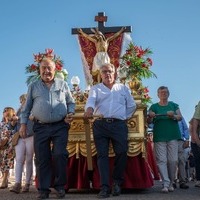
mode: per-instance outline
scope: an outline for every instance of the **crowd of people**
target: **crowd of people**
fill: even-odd
[[[2,120],[0,124],[0,167],[2,175],[2,180],[0,189],[4,189],[8,187],[9,171],[15,167],[15,183],[9,190],[17,194],[21,192],[29,192],[33,171],[33,158],[35,162],[38,185],[37,187],[38,193],[37,199],[48,199],[51,191],[53,177],[53,186],[56,192],[56,198],[65,198],[65,186],[67,183],[67,171],[68,153],[66,148],[68,140],[68,132],[75,113],[75,102],[66,81],[56,77],[56,64],[51,55],[47,53],[39,62],[38,71],[40,78],[34,81],[29,85],[27,93],[20,96],[19,98],[21,105],[17,112],[11,107],[4,108]],[[121,187],[123,183],[123,174],[126,166],[128,146],[128,131],[127,120],[132,117],[136,109],[136,103],[132,94],[127,85],[116,82],[116,69],[114,65],[110,63],[104,63],[99,68],[101,82],[91,87],[85,107],[84,117],[88,119],[98,115],[102,117],[95,118],[92,126],[95,145],[97,152],[97,161],[100,177],[100,191],[97,198],[106,198],[111,195],[118,196],[121,194]],[[182,115],[178,104],[169,100],[170,90],[165,86],[160,86],[157,91],[159,101],[151,105],[148,111],[147,123],[152,124],[153,140],[153,148],[155,153],[155,157],[163,187],[161,191],[164,193],[173,192],[176,187],[176,180],[179,179],[179,187],[182,189],[188,189],[187,178],[186,167],[187,160],[192,170],[190,174],[194,173],[193,179],[196,179],[195,187],[200,187],[200,142],[199,133],[200,111],[200,103],[196,106],[194,114],[189,124],[189,129]],[[111,140],[115,156],[114,167],[112,173],[112,185],[110,185],[109,174],[109,159],[108,155],[110,142]],[[12,142],[15,134],[19,134],[18,144],[14,146]],[[25,167],[26,171],[26,176],[24,185],[22,187],[22,173]],[[185,150],[191,146],[190,156],[186,159]],[[189,140],[191,134],[191,145],[189,145]]]
[[[64,80],[55,78],[55,72],[56,70],[55,63],[52,59],[47,57],[42,59],[39,65],[40,78],[29,85],[27,94],[20,95],[20,100],[21,106],[16,113],[13,108],[4,108],[2,121],[0,125],[1,137],[0,143],[2,143],[4,138],[8,138],[8,142],[5,146],[5,149],[1,149],[0,162],[2,177],[2,184],[0,188],[7,188],[8,184],[9,170],[14,168],[14,159],[16,160],[15,165],[15,183],[9,190],[17,194],[21,192],[29,192],[29,188],[33,171],[33,155],[35,162],[38,185],[38,194],[37,199],[48,199],[51,191],[52,181],[52,174],[54,177],[53,186],[56,191],[57,198],[64,198],[67,173],[66,169],[67,165],[68,153],[66,149],[68,138],[68,131],[70,127],[70,123],[73,119],[72,115],[75,113],[75,103],[68,86]],[[112,178],[113,176],[112,195],[117,197],[121,192],[121,185],[123,182],[123,174],[126,165],[128,146],[128,133],[127,120],[132,116],[136,109],[136,104],[132,95],[129,89],[126,85],[115,82],[115,66],[107,62],[100,67],[100,71],[102,82],[92,87],[85,108],[84,118],[90,118],[94,115],[100,115],[104,117],[94,120],[93,130],[94,138],[97,151],[98,165],[100,174],[101,188],[98,198],[104,198],[109,197],[110,193],[109,174],[109,159],[108,155],[109,147],[109,141],[112,141],[114,151],[116,155]],[[22,173],[26,162],[26,178],[24,186],[22,188]],[[19,138],[16,146],[12,146],[12,138],[19,132]]]

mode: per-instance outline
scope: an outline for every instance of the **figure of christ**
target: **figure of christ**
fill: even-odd
[[[91,30],[94,34],[95,35],[90,35],[83,32],[82,29],[77,29],[78,33],[85,37],[86,38],[90,41],[94,43],[96,48],[96,54],[93,60],[93,64],[92,68],[91,73],[93,77],[97,77],[97,83],[100,83],[101,81],[100,74],[99,70],[100,66],[106,63],[110,63],[110,59],[108,53],[108,49],[110,41],[114,40],[117,37],[125,30],[125,27],[122,27],[120,30],[111,36],[107,38],[105,37],[103,33],[98,30],[98,28],[94,29],[91,29]]]

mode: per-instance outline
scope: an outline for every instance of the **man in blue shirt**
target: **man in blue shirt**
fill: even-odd
[[[33,128],[34,134],[34,146],[36,162],[36,172],[38,180],[38,190],[39,192],[38,199],[45,199],[49,197],[51,181],[52,181],[52,175],[55,175],[54,183],[54,187],[56,191],[57,198],[65,198],[65,192],[64,187],[66,183],[66,176],[67,178],[66,170],[68,155],[66,148],[68,139],[68,132],[72,119],[71,115],[73,115],[75,111],[75,104],[67,84],[64,80],[55,78],[56,68],[54,60],[51,58],[43,58],[39,64],[39,71],[41,79],[38,80],[30,84],[27,94],[27,101],[24,109],[21,113],[21,126],[19,130],[21,137],[25,137],[28,118],[31,112],[34,117],[34,124]],[[52,159],[53,161],[53,167],[54,171],[52,173]]]
[[[115,83],[115,66],[109,63],[101,66],[100,69],[100,74],[103,82],[91,87],[89,95],[85,108],[85,112],[84,117],[89,118],[93,116],[93,114],[103,116],[103,118],[96,119],[93,124],[93,130],[94,140],[97,152],[97,160],[99,172],[100,173],[101,189],[100,193],[98,194],[98,198],[105,198],[109,197],[110,193],[110,189],[109,160],[108,154],[109,150],[109,145],[110,141],[112,142],[114,153],[115,151],[115,160],[114,169],[112,175],[113,182],[112,191],[112,195],[116,196],[120,195],[121,191],[120,187],[123,181],[123,174],[126,166],[128,145],[128,128],[126,122],[126,120],[130,118],[136,109],[136,104],[130,91],[126,86],[120,83]]]

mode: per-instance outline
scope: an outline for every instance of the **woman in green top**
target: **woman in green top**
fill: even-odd
[[[178,124],[178,121],[182,119],[181,112],[180,112],[178,104],[168,100],[169,95],[169,91],[167,87],[162,86],[157,89],[158,94],[159,102],[152,105],[149,110],[148,120],[147,118],[148,123],[153,123],[153,137],[155,154],[157,163],[159,170],[163,183],[163,187],[162,192],[166,192],[165,193],[174,191],[173,184],[175,177],[176,170],[178,158],[178,140],[181,139],[181,135]]]

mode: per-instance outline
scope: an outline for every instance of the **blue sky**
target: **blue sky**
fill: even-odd
[[[109,17],[106,26],[132,26],[133,31],[131,33],[134,43],[145,48],[148,47],[154,52],[152,56],[153,62],[152,71],[156,74],[158,78],[149,79],[144,81],[144,84],[149,87],[150,92],[153,102],[157,102],[157,88],[162,85],[168,86],[170,91],[170,100],[178,103],[185,119],[189,121],[192,116],[194,111],[194,107],[198,102],[200,98],[199,85],[200,67],[199,63],[200,27],[199,18],[200,20],[200,0],[166,0],[101,0],[97,1],[93,0],[76,1],[68,0],[0,0],[0,64],[1,74],[0,83],[1,87],[0,110],[1,114],[4,106],[11,106],[17,109],[19,106],[19,96],[27,91],[25,68],[28,64],[33,64],[33,53],[43,52],[47,48],[53,48],[56,54],[60,55],[64,62],[65,66],[69,73],[69,83],[72,76],[76,75],[80,77],[81,81],[81,88],[85,90],[85,83],[79,49],[76,36],[71,34],[71,29],[80,27],[84,28],[98,26],[93,17],[100,12],[104,12]]]

